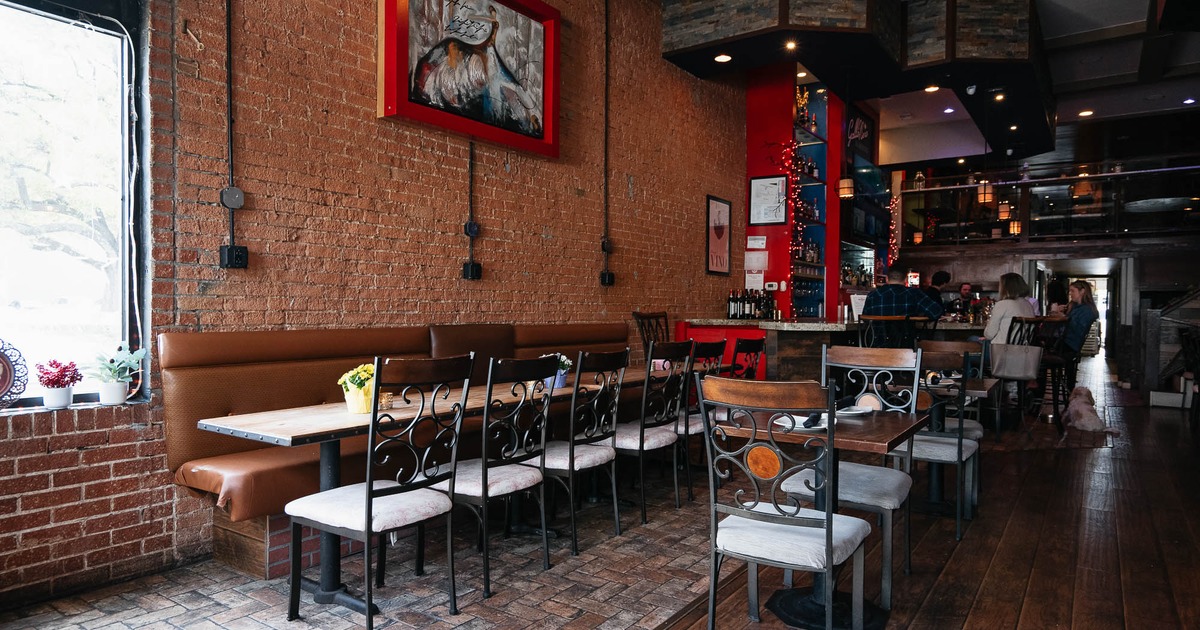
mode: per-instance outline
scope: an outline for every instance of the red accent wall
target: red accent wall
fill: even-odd
[[[787,290],[775,292],[776,304],[785,319],[792,316],[790,265],[789,253],[791,225],[771,226],[749,226],[749,178],[783,174],[782,151],[784,144],[790,140],[792,132],[795,73],[795,64],[783,63],[758,69],[750,73],[747,81],[746,114],[747,162],[746,213],[747,236],[766,236],[769,260],[764,282],[787,282]],[[745,251],[744,240],[735,250]],[[790,221],[791,213],[790,206],[788,214]]]

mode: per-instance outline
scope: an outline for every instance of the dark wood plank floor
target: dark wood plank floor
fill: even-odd
[[[1101,355],[1082,362],[1079,382],[1092,388],[1103,418],[1122,431],[1109,448],[1067,448],[1012,451],[1010,440],[1024,437],[1008,433],[1009,449],[997,449],[985,441],[981,462],[982,484],[978,517],[967,526],[962,542],[954,540],[954,519],[913,515],[913,572],[907,576],[902,573],[902,516],[895,527],[896,568],[889,628],[1075,628],[1200,628],[1200,451],[1194,446],[1182,411],[1149,407],[1111,385],[1109,369]],[[760,623],[748,622],[744,570],[739,570],[726,581],[718,602],[717,627],[730,630],[787,627],[764,606]],[[879,594],[879,534],[875,530],[867,544],[866,597],[876,601]],[[669,629],[703,628],[707,622],[702,597],[689,614],[679,614]],[[781,581],[781,572],[763,568],[759,583],[763,603]],[[918,472],[915,493],[925,492]],[[850,590],[845,575],[840,589]]]

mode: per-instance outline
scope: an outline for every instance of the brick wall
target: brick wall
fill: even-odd
[[[655,0],[611,0],[610,206],[616,287],[600,287],[603,182],[604,2],[575,0],[552,1],[562,13],[561,157],[554,161],[481,142],[476,149],[475,210],[484,232],[475,247],[484,280],[470,283],[459,278],[466,251],[468,140],[420,123],[375,118],[375,2],[234,1],[235,146],[236,184],[246,192],[246,207],[237,213],[237,241],[251,251],[249,270],[218,269],[218,247],[227,241],[226,211],[218,203],[218,191],[227,184],[225,153],[224,25],[221,2],[150,0],[150,152],[143,165],[150,178],[151,332],[372,326],[441,323],[626,321],[634,309],[665,309],[675,318],[721,316],[729,290],[739,284],[740,261],[729,278],[704,274],[705,194],[734,200],[735,213],[745,213],[744,89],[738,84],[701,81],[661,59],[660,4]],[[211,504],[175,487],[165,466],[160,396],[148,405],[0,415],[0,609],[194,561],[211,551]],[[735,220],[734,243],[745,231]]]

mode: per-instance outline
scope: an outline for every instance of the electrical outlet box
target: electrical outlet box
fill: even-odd
[[[482,277],[482,265],[477,262],[465,262],[463,265],[462,275],[463,279],[470,280],[480,280]]]
[[[248,268],[248,249],[244,246],[237,246],[225,245],[220,247],[220,267],[230,269],[244,269]]]
[[[603,286],[613,286],[615,283],[615,274],[610,271],[604,271],[600,273],[600,284]]]

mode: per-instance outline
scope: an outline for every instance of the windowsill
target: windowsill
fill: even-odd
[[[146,405],[151,401],[147,399],[135,398],[118,405],[103,405],[98,402],[76,402],[65,408],[53,409],[42,406],[11,406],[0,410],[0,417],[30,413],[35,414],[74,411],[87,410],[99,408],[119,408]]]

